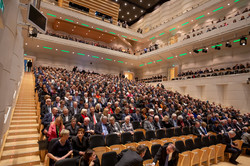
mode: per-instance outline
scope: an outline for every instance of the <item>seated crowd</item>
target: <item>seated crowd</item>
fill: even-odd
[[[89,138],[93,135],[103,135],[103,138],[109,134],[115,133],[120,136],[123,133],[129,132],[133,135],[135,131],[132,122],[139,122],[142,128],[147,131],[167,128],[178,127],[182,128],[187,127],[193,127],[193,134],[199,137],[208,136],[208,130],[207,126],[214,132],[218,134],[225,134],[231,131],[235,131],[238,139],[242,137],[245,142],[244,146],[250,147],[247,139],[249,139],[248,130],[250,119],[250,113],[242,115],[239,110],[229,107],[223,108],[222,106],[192,98],[188,95],[182,95],[178,93],[167,90],[162,86],[154,87],[141,82],[133,81],[118,76],[93,73],[84,73],[77,70],[71,71],[62,68],[46,67],[34,67],[36,91],[41,103],[41,117],[44,128],[42,132],[49,142],[55,138],[60,138],[49,151],[48,155],[51,160],[51,166],[55,162],[69,157],[73,153],[73,157],[83,156],[85,165],[98,165],[98,159],[96,159],[94,151],[89,149]],[[146,150],[142,150],[137,154],[141,154]],[[232,162],[236,161],[234,160],[238,157],[232,158]],[[175,149],[174,147],[169,149]]]
[[[246,65],[241,64],[237,64],[232,67],[229,67],[217,69],[210,68],[210,69],[207,68],[203,70],[192,71],[192,70],[185,72],[183,72],[177,75],[179,77],[171,79],[174,80],[178,80],[185,79],[198,78],[203,77],[218,76],[234,74],[248,73],[250,70],[250,63],[247,62]]]

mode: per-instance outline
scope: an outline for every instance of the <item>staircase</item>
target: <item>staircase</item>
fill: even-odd
[[[19,166],[36,165],[40,165],[40,162],[38,142],[39,135],[38,130],[38,117],[35,104],[34,81],[32,73],[25,73],[22,82],[19,94],[12,119],[10,125],[8,133],[6,138],[6,142],[4,146],[3,151],[0,162],[0,166]]]

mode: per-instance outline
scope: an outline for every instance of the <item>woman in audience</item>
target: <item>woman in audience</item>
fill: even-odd
[[[48,141],[50,141],[54,138],[59,138],[60,134],[62,130],[63,128],[64,130],[63,120],[61,116],[58,116],[55,121],[51,123],[47,134],[48,138]]]
[[[169,118],[166,114],[162,120],[162,123],[165,128],[170,128],[174,126],[170,123],[170,122]]]
[[[77,134],[77,132],[79,128],[76,124],[76,118],[73,117],[71,120],[71,125],[66,128],[70,131],[70,137],[76,136]]]
[[[81,159],[80,162],[80,166],[100,166],[100,164],[99,160],[96,155],[95,153],[96,152],[91,149],[87,149],[84,155]]]
[[[112,116],[109,114],[109,110],[110,109],[106,108],[103,110],[103,115],[102,113],[101,118],[104,116],[106,116],[108,119]]]
[[[87,109],[82,109],[81,111],[81,115],[84,121],[84,118],[88,117],[87,113]]]
[[[95,112],[101,114],[102,114],[101,104],[99,103],[97,103],[95,107]]]
[[[122,120],[122,114],[120,113],[120,109],[118,106],[115,110],[115,113],[111,115],[115,118],[116,121],[121,122]]]
[[[134,134],[134,130],[132,124],[131,122],[130,124],[130,116],[126,116],[125,118],[125,122],[122,124],[122,128],[123,132],[131,132],[129,133]]]
[[[115,134],[119,135],[123,132],[122,131],[118,122],[115,122],[115,119],[112,115],[112,118],[111,116],[109,120],[110,122],[109,126],[110,128],[110,134],[116,133]]]
[[[183,128],[185,125],[183,120],[183,116],[181,115],[179,115],[177,119],[178,119],[177,124],[179,127]]]
[[[77,132],[77,136],[74,136],[72,139],[72,145],[74,157],[77,157],[82,156],[86,153],[85,152],[89,147],[89,143],[88,139],[84,136],[85,132],[83,128],[79,128]]]
[[[54,166],[54,163],[57,161],[65,159],[71,156],[72,152],[72,147],[69,140],[68,141],[69,135],[69,131],[64,129],[63,129],[60,134],[60,136],[61,138],[57,141],[52,146],[51,150],[48,152],[48,156],[50,159],[50,166]]]

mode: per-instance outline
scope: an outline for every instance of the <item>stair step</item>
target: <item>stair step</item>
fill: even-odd
[[[27,119],[27,120],[30,119],[37,119],[37,116],[15,116],[11,119],[14,120]]]
[[[9,130],[8,134],[9,136],[12,135],[16,135],[31,134],[37,134],[38,132],[39,131],[35,128],[33,129],[23,129],[13,130]]]
[[[31,140],[38,140],[38,139],[40,135],[38,134],[27,134],[23,135],[11,135],[7,136],[6,142],[20,141]]]
[[[14,116],[31,116],[29,115],[34,116],[36,116],[36,113],[35,112],[27,113],[23,112],[19,113],[15,113],[14,111]]]
[[[25,124],[17,125],[13,125],[11,124],[9,129],[23,129],[30,128],[28,129],[32,128],[36,128],[40,125],[36,124]]]
[[[36,110],[36,108],[34,107],[15,107],[16,110]]]
[[[14,158],[3,160],[0,161],[0,165],[3,166],[10,166],[14,165],[19,166],[24,166],[31,165],[40,164],[40,159],[39,155],[34,155],[30,156],[26,156],[22,157]]]
[[[34,147],[38,147],[38,141],[36,140],[26,140],[26,141],[10,142],[6,142],[5,145],[4,150],[9,150],[18,149],[27,148]]]
[[[31,113],[35,113],[36,115],[37,111],[38,110],[15,110],[14,113],[29,113],[27,114]]]
[[[11,125],[16,125],[29,124],[36,124],[37,122],[37,120],[13,120],[11,123]]]
[[[3,151],[2,155],[1,160],[4,160],[10,158],[14,158],[26,156],[37,155],[39,155],[39,147],[30,147],[32,148],[16,149]]]

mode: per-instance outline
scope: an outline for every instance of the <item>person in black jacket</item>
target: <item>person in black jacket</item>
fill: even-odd
[[[235,132],[231,130],[232,131],[228,131],[230,132],[224,134],[223,137],[222,143],[226,145],[225,153],[226,152],[232,153],[232,155],[230,159],[229,158],[229,162],[236,165],[239,164],[236,160],[241,153],[242,152],[241,150],[237,148],[237,144],[233,142],[232,141],[232,137],[233,139],[236,135]]]
[[[152,165],[156,165],[156,164],[159,159],[159,166],[165,166],[166,164],[166,162],[168,162],[167,166],[177,166],[179,157],[179,150],[177,149],[176,148],[174,144],[170,143],[166,144],[160,147],[160,148],[154,158]],[[167,160],[169,161],[166,161]]]
[[[97,123],[95,127],[95,134],[100,134],[104,136],[108,135],[110,133],[110,129],[107,123],[108,118],[105,116],[104,115],[101,119],[101,122]]]
[[[221,125],[220,126],[219,121],[215,121],[213,126],[212,127],[212,132],[215,132],[217,134],[221,134],[223,129]]]
[[[76,124],[76,118],[73,117],[71,120],[71,125],[67,127],[67,130],[71,131],[70,132],[70,137],[76,136],[77,134],[77,132],[79,128]]]
[[[117,164],[114,166],[143,166],[143,158],[145,154],[147,149],[145,145],[139,145],[136,149],[136,151],[131,149],[130,149],[125,152],[123,152],[118,155],[118,160],[119,160]]]
[[[77,134],[77,136],[72,137],[72,141],[73,155],[75,157],[82,156],[86,153],[85,152],[89,147],[89,143],[88,139],[84,136],[84,132],[85,133],[83,128],[79,128]]]
[[[200,122],[196,121],[195,124],[195,126],[193,128],[193,134],[199,137],[201,137],[205,136],[205,133],[201,130],[200,126]]]

